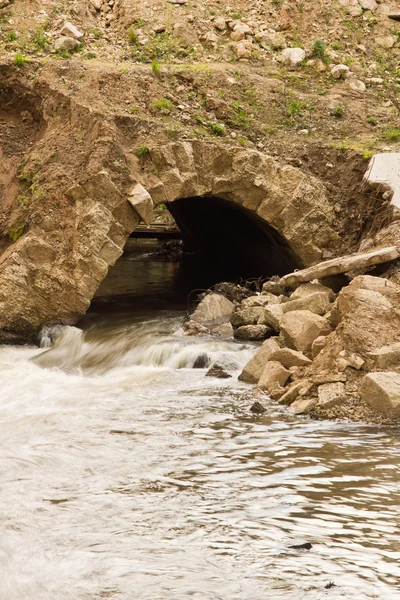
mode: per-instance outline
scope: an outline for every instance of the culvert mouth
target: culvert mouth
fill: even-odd
[[[181,231],[186,251],[192,254],[191,269],[200,268],[204,271],[208,271],[210,280],[214,283],[218,281],[234,281],[241,279],[267,278],[276,275],[282,276],[304,266],[302,261],[282,234],[252,211],[231,201],[210,195],[182,198],[166,204]]]

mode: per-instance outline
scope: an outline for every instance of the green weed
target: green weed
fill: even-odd
[[[16,53],[14,56],[14,63],[19,67],[23,66],[27,59],[25,56],[20,53]]]
[[[330,110],[331,115],[337,118],[341,118],[343,115],[345,111],[344,107],[340,106],[334,106],[333,108],[332,106],[331,112]]]
[[[136,156],[140,158],[143,158],[148,155],[150,151],[149,147],[145,145],[140,145],[142,146],[137,147],[136,152]]]

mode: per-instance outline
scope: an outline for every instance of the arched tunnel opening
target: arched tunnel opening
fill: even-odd
[[[187,308],[196,297],[190,292],[204,290],[220,282],[239,282],[254,280],[262,280],[275,275],[281,276],[303,266],[302,261],[284,237],[274,228],[252,211],[226,199],[208,195],[179,199],[156,208],[156,218],[151,225],[141,225],[133,232],[126,245],[123,253],[100,286],[93,300],[91,314],[97,310],[119,314],[126,312],[138,314],[150,310]]]
[[[190,271],[196,280],[203,279],[203,287],[222,281],[232,281],[266,278],[276,275],[282,276],[304,266],[300,258],[291,247],[285,238],[274,228],[252,211],[231,201],[210,195],[179,199],[166,205],[182,234],[185,253],[182,267],[184,276],[190,279]]]

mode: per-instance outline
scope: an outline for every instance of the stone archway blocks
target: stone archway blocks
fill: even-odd
[[[128,202],[132,207],[138,214],[143,222],[148,225],[152,223],[153,217],[153,211],[154,207],[152,199],[149,193],[142,185],[138,183],[132,189],[129,194],[128,198]]]

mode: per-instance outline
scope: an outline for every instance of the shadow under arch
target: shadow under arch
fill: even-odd
[[[194,270],[201,262],[203,271],[209,270],[209,284],[219,281],[235,281],[239,279],[267,278],[276,275],[282,276],[296,269],[303,268],[304,264],[285,238],[272,226],[252,211],[231,201],[211,195],[205,195],[178,199],[166,204],[181,231],[186,251],[195,253],[197,264],[193,265]]]

